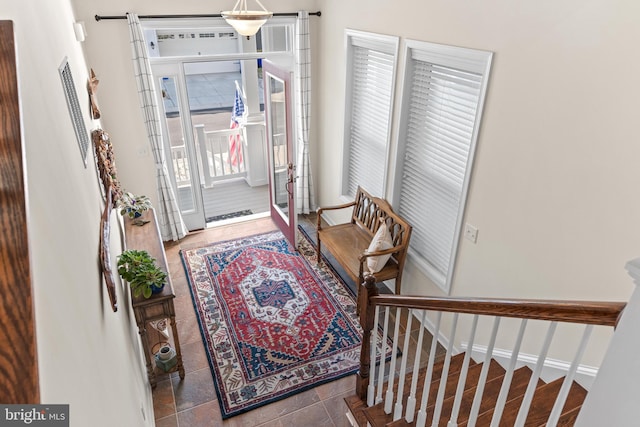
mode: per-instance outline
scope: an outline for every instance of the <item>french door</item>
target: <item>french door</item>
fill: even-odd
[[[293,147],[293,139],[291,123],[291,72],[279,67],[273,63],[265,60],[263,64],[264,98],[266,127],[267,131],[267,147],[269,162],[269,176],[270,210],[272,219],[278,226],[292,246],[296,247],[296,236],[297,218],[294,204],[295,196],[295,155]]]
[[[156,83],[156,94],[160,113],[165,118],[161,121],[163,126],[165,149],[165,158],[169,172],[173,179],[176,196],[183,220],[188,230],[204,229],[206,225],[200,175],[191,123],[189,99],[184,76],[184,68],[178,63],[153,64],[152,70]]]

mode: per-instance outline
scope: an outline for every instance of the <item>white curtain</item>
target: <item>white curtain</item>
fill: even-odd
[[[315,202],[309,156],[309,134],[311,83],[311,59],[309,29],[309,15],[307,11],[298,11],[296,30],[296,72],[295,97],[297,105],[295,109],[296,113],[296,148],[297,158],[296,205],[297,213],[307,214],[315,209]]]
[[[142,29],[137,15],[128,13],[127,17],[129,25],[130,37],[135,76],[138,89],[139,98],[147,133],[152,150],[156,167],[156,174],[158,193],[158,206],[154,206],[158,219],[158,223],[163,240],[178,240],[186,235],[187,230],[181,216],[174,192],[172,188],[165,160],[158,106],[156,102],[155,87],[148,57]]]

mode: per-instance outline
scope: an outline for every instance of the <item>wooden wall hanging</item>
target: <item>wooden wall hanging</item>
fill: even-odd
[[[87,88],[89,96],[90,106],[90,112],[92,119],[99,119],[101,116],[97,101],[97,89],[99,82],[93,69],[91,67],[89,78],[87,82]]]
[[[119,182],[117,178],[117,171],[113,152],[113,148],[108,134],[100,128],[92,132],[92,139],[95,151],[98,170],[105,194],[105,205],[100,224],[100,246],[99,253],[102,271],[110,301],[114,312],[117,311],[117,307],[116,286],[110,256],[110,220],[112,208],[115,208],[117,201],[122,195],[122,190]]]

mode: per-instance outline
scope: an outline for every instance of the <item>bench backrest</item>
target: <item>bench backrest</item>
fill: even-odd
[[[403,246],[402,250],[391,255],[393,260],[402,268],[405,259],[412,227],[402,218],[394,212],[390,204],[385,200],[381,198],[373,196],[360,187],[358,187],[351,222],[359,226],[373,237],[382,223],[378,218],[384,218],[385,223],[389,230],[392,237],[393,246]]]

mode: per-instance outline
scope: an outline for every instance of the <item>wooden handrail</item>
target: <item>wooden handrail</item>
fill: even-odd
[[[482,298],[469,298],[433,297],[390,295],[379,295],[369,298],[369,304],[374,305],[448,312],[531,319],[608,326],[616,327],[620,314],[627,304],[623,302],[607,302],[556,300],[508,299]]]
[[[437,297],[392,295],[379,295],[375,282],[375,277],[368,275],[365,279],[359,298],[359,304],[362,308],[360,315],[360,323],[363,329],[363,340],[361,352],[360,368],[356,378],[356,393],[361,399],[365,399],[369,378],[370,357],[369,352],[369,339],[375,326],[374,311],[377,306],[469,314],[575,323],[615,327],[626,305],[624,302],[604,302],[582,301],[514,299]]]

